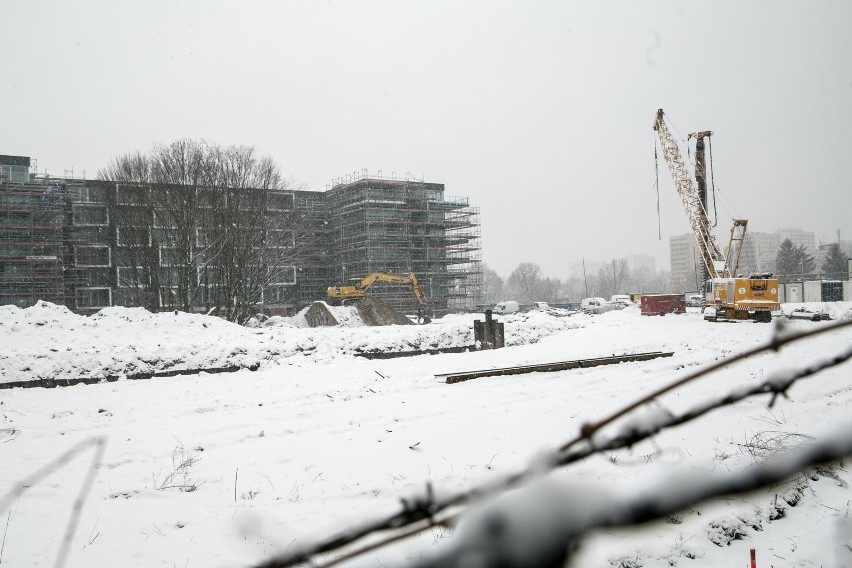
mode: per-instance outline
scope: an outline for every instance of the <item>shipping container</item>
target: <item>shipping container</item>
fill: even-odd
[[[843,282],[838,280],[839,281],[822,281],[822,294],[821,301],[826,302],[836,302],[843,301]]]
[[[652,295],[642,295],[640,302],[642,315],[664,315],[668,313],[686,313],[686,307],[685,298],[683,294],[656,294]]]

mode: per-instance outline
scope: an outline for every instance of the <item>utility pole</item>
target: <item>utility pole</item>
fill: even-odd
[[[584,257],[581,257],[583,269],[584,282],[585,288],[585,297],[589,298],[588,286],[586,276],[586,271],[585,266]]]

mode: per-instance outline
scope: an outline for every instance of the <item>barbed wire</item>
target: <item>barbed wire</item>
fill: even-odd
[[[438,513],[503,493],[558,467],[566,465],[600,451],[627,448],[663,430],[683,424],[723,406],[733,404],[746,398],[768,393],[772,394],[771,405],[778,395],[784,395],[796,381],[852,359],[852,348],[798,370],[775,374],[755,386],[738,390],[698,405],[677,416],[665,411],[657,412],[656,419],[639,424],[635,423],[607,437],[598,434],[602,429],[637,409],[657,400],[662,395],[734,363],[763,352],[778,351],[781,347],[852,325],[852,320],[843,320],[800,332],[795,332],[778,322],[769,341],[754,348],[720,360],[647,395],[592,424],[583,424],[579,435],[563,444],[554,452],[541,456],[526,469],[491,479],[470,488],[435,492],[430,482],[403,498],[401,510],[392,515],[370,520],[318,538],[258,564],[256,568],[285,568],[310,561],[316,555],[335,551],[373,534],[388,531],[397,531],[393,535],[355,551],[344,554],[347,560],[417,534],[426,528],[440,524],[453,525],[460,519],[457,514],[438,517]],[[327,567],[342,562],[339,557],[322,566]],[[409,503],[420,503],[412,508]]]
[[[496,566],[503,568],[562,568],[577,548],[582,538],[591,531],[606,528],[631,526],[672,515],[712,498],[746,493],[785,481],[802,470],[852,455],[852,424],[814,443],[737,473],[717,474],[689,472],[666,476],[650,486],[634,488],[631,494],[604,491],[600,487],[549,477],[497,498],[480,510],[475,511],[460,524],[451,542],[423,558],[408,564],[409,568]]]
[[[91,447],[94,447],[94,452],[82,483],[75,498],[54,565],[55,568],[62,568],[65,564],[79,521],[86,500],[96,477],[104,456],[107,441],[105,437],[92,437],[78,443],[15,484],[0,500],[0,511],[5,510],[25,492],[30,488],[36,485],[48,476],[68,464],[75,457]]]

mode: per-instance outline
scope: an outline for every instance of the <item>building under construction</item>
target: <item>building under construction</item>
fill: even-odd
[[[287,203],[265,213],[281,216],[282,229],[271,231],[286,241],[286,256],[288,266],[276,267],[293,276],[265,289],[256,309],[277,314],[290,314],[315,301],[325,299],[327,288],[375,272],[416,273],[434,315],[476,308],[481,290],[479,211],[464,198],[445,197],[443,185],[418,181],[359,176],[338,183],[325,192],[275,191],[276,202]],[[138,262],[127,262],[130,232],[146,229],[140,244],[159,253],[151,274],[174,272],[166,245],[156,246],[162,234],[170,232],[153,208],[146,222],[151,227],[122,226],[122,208],[129,208],[122,190],[133,189],[113,182],[67,179],[31,174],[29,157],[0,156],[0,305],[30,306],[41,300],[61,304],[77,312],[90,313],[107,306],[144,306],[150,309],[175,309],[161,290],[158,302],[138,293],[151,284],[139,280]],[[378,283],[369,291],[405,313],[415,313],[418,306],[408,286]],[[197,292],[190,309],[207,312],[211,289],[199,268],[192,268],[198,273]],[[193,255],[203,254],[205,226],[198,226]]]
[[[30,157],[0,155],[0,304],[26,307],[42,300],[74,308],[85,293],[86,276],[76,269],[74,256],[77,239],[71,223],[75,188],[44,177],[36,178],[29,175]]]
[[[479,300],[481,288],[481,251],[479,209],[470,205],[467,198],[445,196],[444,184],[399,179],[384,179],[364,175],[336,183],[325,194],[325,207],[328,217],[328,241],[330,245],[330,266],[335,283],[346,284],[351,279],[363,277],[373,272],[414,273],[424,291],[430,309],[436,315],[474,309]],[[404,285],[380,283],[372,286],[370,294],[386,300],[396,309],[409,313],[416,311],[417,303],[409,288]]]

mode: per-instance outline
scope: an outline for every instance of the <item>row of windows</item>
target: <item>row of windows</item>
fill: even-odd
[[[86,287],[88,288],[76,288],[76,307],[80,309],[100,309],[113,306],[134,306],[144,303],[143,292],[132,288]],[[271,285],[262,291],[259,304],[269,304],[287,301],[289,294],[287,286]],[[172,306],[178,303],[178,289],[174,287],[158,291],[159,303],[160,308]],[[203,306],[211,301],[214,290],[202,287],[197,290],[192,300],[192,304],[196,306]]]
[[[142,287],[144,283],[149,282],[149,276],[141,266],[135,267],[123,266],[116,268],[116,280],[119,287]],[[267,280],[270,285],[291,285],[296,283],[296,268],[291,265],[274,265],[267,268],[269,272]],[[198,271],[193,271],[192,276],[198,286],[215,286],[219,279],[215,269],[206,268]],[[160,267],[157,274],[160,284],[176,283],[180,281],[181,274],[179,268]]]
[[[222,198],[237,200],[237,209],[252,211],[257,209],[256,202],[261,199],[265,199],[265,210],[270,211],[293,211],[294,199],[294,194],[287,192],[258,190],[248,189],[223,191],[219,190],[198,189],[199,204],[200,208],[219,208],[223,205]],[[171,197],[181,201],[186,190],[166,188],[152,188],[148,186],[126,185],[117,184],[116,189],[116,203],[120,205],[147,205],[154,201],[158,203],[168,203]],[[174,196],[171,192],[177,192]]]
[[[108,267],[112,265],[111,258],[111,246],[105,245],[79,245],[75,247],[75,264],[79,267]],[[174,246],[175,242],[174,234],[170,235],[158,235],[158,243],[166,243],[159,246],[159,265],[164,266],[179,266],[185,264],[180,257],[180,250]],[[288,249],[295,245],[293,231],[268,231],[267,249]],[[119,231],[118,244],[122,246],[152,246],[151,236],[143,232],[138,232],[131,230]],[[213,246],[214,242],[206,235],[198,235],[196,246],[203,248]]]
[[[142,227],[125,227],[117,229],[117,243],[121,246],[139,247],[152,246],[156,240],[157,246],[168,246],[176,244],[180,235],[179,231],[162,228],[150,230]],[[279,249],[285,249],[295,246],[295,236],[293,231],[281,229],[267,229],[264,233],[265,244],[268,248]],[[214,231],[196,228],[194,246],[201,248],[215,246],[222,237]]]

